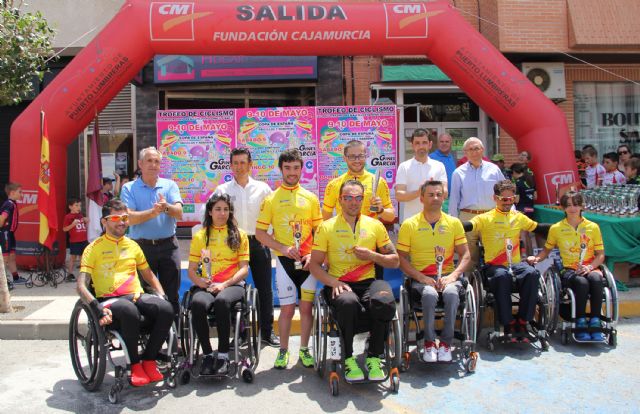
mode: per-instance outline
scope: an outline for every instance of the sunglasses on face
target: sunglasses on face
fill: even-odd
[[[500,201],[505,202],[509,202],[514,200],[515,198],[515,196],[496,196],[496,198]]]
[[[362,196],[354,196],[346,195],[341,197],[343,201],[348,202],[354,201],[354,200],[359,202],[363,201],[364,197]]]
[[[127,223],[129,219],[129,215],[127,214],[123,214],[121,215],[110,215],[103,217],[106,220],[111,222],[116,223],[119,221],[124,222],[122,223]]]
[[[618,155],[622,155],[630,153],[628,152],[630,151],[622,150],[620,151],[618,151]]]

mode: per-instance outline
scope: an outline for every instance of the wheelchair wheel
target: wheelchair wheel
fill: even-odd
[[[480,271],[476,269],[471,273],[469,283],[473,291],[476,303],[476,333],[481,332],[483,326],[483,322],[484,312],[486,306],[484,293],[483,290],[484,288]]]
[[[400,367],[402,363],[402,338],[400,324],[397,313],[396,312],[396,316],[390,323],[390,331],[387,340],[387,353],[388,361],[390,365],[389,369]]]
[[[98,389],[103,381],[105,373],[108,349],[103,328],[100,327],[89,306],[78,300],[72,312],[69,327],[69,338],[70,354],[74,371],[82,386],[89,391],[94,391]]]
[[[337,373],[335,372],[331,372],[329,383],[332,396],[338,396],[339,394],[339,378]]]
[[[261,337],[260,314],[258,295],[257,289],[251,287],[247,294],[248,299],[247,304],[249,307],[249,330],[250,328],[249,336],[250,340],[249,349],[249,360],[254,371],[259,362],[261,349]]]
[[[547,323],[544,328],[550,336],[556,331],[558,322],[560,301],[560,281],[559,276],[553,266],[543,274],[541,281],[542,283],[543,281],[546,288],[548,302],[547,317]]]
[[[30,279],[33,287],[34,286],[39,287],[43,287],[46,283],[43,272],[35,271],[30,274],[29,280]]]
[[[188,359],[191,353],[191,345],[189,334],[189,311],[191,296],[191,292],[187,291],[183,296],[183,297],[180,309],[178,324],[178,333],[180,340],[181,347],[183,356]]]
[[[313,348],[314,368],[322,379],[324,375],[326,364],[328,329],[326,319],[326,309],[318,294],[314,299],[313,314],[313,325],[312,329],[313,339]]]
[[[616,348],[617,346],[617,331],[613,329],[609,335],[609,338],[608,343],[611,347]]]
[[[399,390],[400,384],[400,380],[399,375],[397,371],[395,371],[390,374],[390,380],[391,392],[395,394],[397,394]]]
[[[408,294],[409,294],[403,284],[400,287],[400,315],[402,323],[401,328],[401,333],[402,339],[401,344],[402,351],[400,369],[403,373],[408,370],[410,365],[409,339],[410,313],[411,313]]]

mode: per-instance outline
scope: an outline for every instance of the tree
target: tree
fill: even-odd
[[[7,279],[4,262],[0,260],[0,313],[9,313],[13,311],[10,299],[7,283]],[[1,257],[2,250],[0,246],[0,255]]]
[[[10,0],[0,0],[0,106],[18,104],[33,92],[33,82],[35,78],[42,80],[44,73],[47,59],[53,55],[52,40],[54,32],[49,26],[40,11],[33,13],[21,11],[22,1]]]

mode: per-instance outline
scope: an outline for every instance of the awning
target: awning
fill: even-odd
[[[445,74],[435,65],[398,65],[392,66],[386,65],[382,65],[382,81],[385,82],[411,81],[432,82],[437,82],[450,81],[450,78]]]

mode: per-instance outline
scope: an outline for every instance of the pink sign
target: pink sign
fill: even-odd
[[[357,140],[363,142],[367,149],[367,170],[375,174],[378,169],[381,176],[387,181],[393,198],[393,188],[395,181],[397,166],[397,124],[396,105],[382,105],[380,106],[338,106],[316,107],[316,113],[319,183],[321,199],[329,181],[347,171],[347,167],[343,157],[344,146],[351,140]]]
[[[229,162],[230,151],[235,145],[235,109],[209,109],[207,110],[177,110],[157,111],[157,138],[158,148],[163,155],[160,176],[174,180],[178,185],[184,202],[183,209],[184,213],[183,220],[187,222],[201,222],[202,205],[206,202],[217,186],[232,179]]]
[[[299,150],[304,160],[300,184],[305,188],[317,194],[318,190],[317,171],[318,162],[315,141],[315,107],[276,107],[274,108],[242,108],[236,110],[237,122],[237,146],[244,146],[250,149],[254,166],[253,177],[258,180],[267,182],[274,190],[281,182],[281,173],[278,167],[278,158],[281,152],[290,148],[295,148]]]

